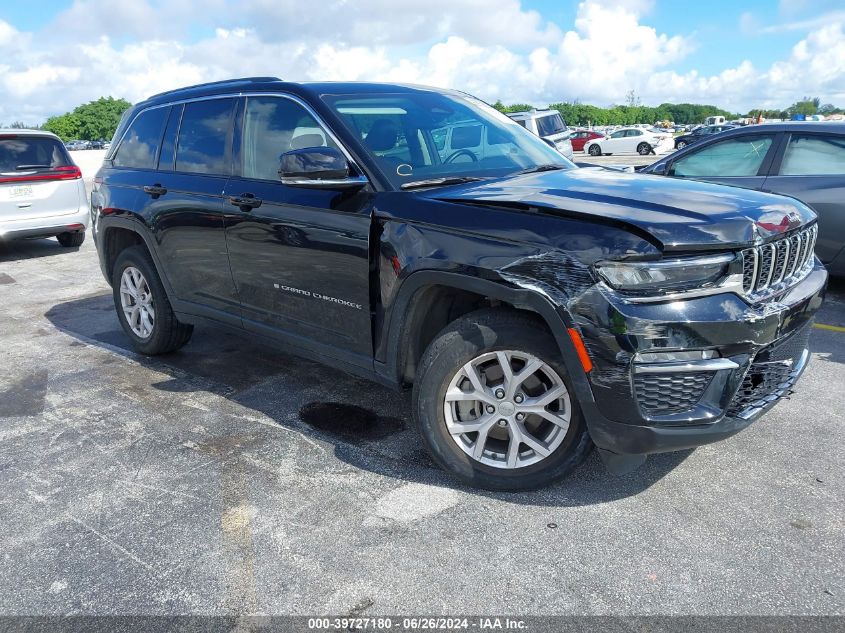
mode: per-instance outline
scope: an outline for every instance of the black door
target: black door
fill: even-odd
[[[765,180],[764,190],[794,196],[815,210],[818,216],[819,232],[815,251],[820,260],[826,264],[836,260],[839,253],[845,249],[845,155],[845,136],[827,133],[792,133],[784,147],[783,154],[773,167],[772,174]]]
[[[159,156],[158,169],[147,184],[145,212],[158,240],[158,251],[175,296],[173,309],[240,325],[240,308],[236,290],[229,265],[223,217],[229,206],[223,203],[223,191],[231,172],[231,148],[235,99],[225,98],[193,102],[173,107],[168,120]]]
[[[361,365],[371,364],[372,346],[368,253],[372,195],[366,190],[316,189],[283,185],[278,178],[279,155],[292,149],[337,145],[324,128],[300,103],[285,97],[248,97],[243,104],[242,135],[236,139],[236,175],[228,182],[224,195],[245,200],[250,206],[230,202],[226,232],[231,266],[241,303],[245,328],[276,336],[313,351]]]

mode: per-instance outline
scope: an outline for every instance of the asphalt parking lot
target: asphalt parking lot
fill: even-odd
[[[813,360],[794,395],[737,437],[693,451],[651,457],[641,470],[621,478],[607,473],[595,453],[569,480],[534,493],[497,494],[462,488],[431,464],[409,424],[409,394],[401,394],[227,333],[199,327],[189,345],[173,355],[151,359],[133,354],[121,330],[90,237],[78,251],[62,249],[54,239],[0,245],[0,528],[0,611],[4,614],[479,614],[747,614],[808,615],[845,613],[845,570],[842,553],[845,494],[841,440],[845,426],[845,282],[834,282],[827,300],[811,338]]]

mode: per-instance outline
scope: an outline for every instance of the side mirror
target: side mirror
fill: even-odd
[[[282,183],[291,186],[323,188],[352,188],[365,186],[369,181],[363,176],[354,176],[350,174],[350,166],[345,156],[338,150],[328,147],[312,147],[292,150],[284,153],[280,156],[279,174]]]

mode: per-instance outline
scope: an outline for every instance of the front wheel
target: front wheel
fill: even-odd
[[[592,446],[581,411],[554,339],[536,319],[516,312],[499,310],[486,310],[469,314],[446,327],[431,344],[422,358],[414,387],[414,418],[427,448],[436,462],[468,485],[497,490],[524,490],[544,486],[565,476],[584,460]]]
[[[638,154],[643,155],[648,155],[652,150],[651,146],[647,143],[643,142],[638,145],[637,150]]]
[[[687,146],[687,142],[685,141],[678,141],[675,145],[676,149],[680,150]]]
[[[588,151],[589,155],[594,156],[601,156],[602,152],[600,147],[599,146],[594,144],[589,147]]]

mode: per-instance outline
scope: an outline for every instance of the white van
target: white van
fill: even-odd
[[[570,138],[571,132],[557,110],[531,110],[529,111],[507,113],[509,117],[522,126],[552,145],[568,159],[573,160],[573,151]]]
[[[724,116],[710,116],[705,119],[704,125],[720,125],[725,124],[726,121]]]

